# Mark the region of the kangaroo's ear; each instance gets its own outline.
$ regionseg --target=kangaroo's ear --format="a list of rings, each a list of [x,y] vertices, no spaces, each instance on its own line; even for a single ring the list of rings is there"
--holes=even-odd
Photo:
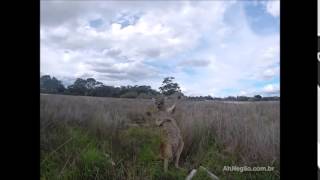
[[[174,104],[174,105],[168,108],[167,111],[169,113],[174,113],[176,108],[176,104]]]

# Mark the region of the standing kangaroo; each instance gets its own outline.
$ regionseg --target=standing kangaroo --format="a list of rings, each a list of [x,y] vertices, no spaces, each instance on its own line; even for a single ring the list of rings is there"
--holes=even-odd
[[[183,138],[182,138],[180,130],[174,118],[170,117],[174,113],[176,106],[176,104],[175,104],[169,108],[166,109],[164,106],[164,99],[162,98],[160,99],[154,99],[155,107],[155,112],[151,114],[150,112],[146,114],[150,116],[155,120],[155,124],[160,127],[160,135],[161,139],[160,150],[160,156],[164,161],[164,171],[167,172],[168,168],[169,161],[175,160],[175,167],[179,169],[179,162],[180,156],[184,146]]]

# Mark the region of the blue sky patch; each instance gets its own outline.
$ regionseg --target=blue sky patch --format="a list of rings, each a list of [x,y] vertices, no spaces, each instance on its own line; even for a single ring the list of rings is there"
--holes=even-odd
[[[94,19],[96,20],[89,21],[90,26],[96,28],[98,28],[102,26],[103,25],[103,21],[100,17],[99,19]]]
[[[280,24],[280,19],[273,16],[266,11],[266,6],[261,3],[256,3],[244,2],[243,4],[246,16],[250,26],[254,32],[258,33],[256,34],[267,35],[273,33],[277,33],[279,32]]]

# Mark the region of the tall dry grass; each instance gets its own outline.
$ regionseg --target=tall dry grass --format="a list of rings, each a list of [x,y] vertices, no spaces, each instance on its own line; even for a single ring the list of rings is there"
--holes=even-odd
[[[178,103],[174,117],[175,117],[181,129],[185,144],[181,159],[182,163],[191,167],[198,163],[196,158],[201,158],[201,154],[205,152],[209,144],[213,142],[218,144],[222,151],[235,157],[237,161],[244,165],[248,165],[279,164],[280,154],[280,126],[280,112],[279,102],[264,102],[230,103],[207,101],[196,102],[184,100]],[[152,100],[140,99],[106,98],[57,95],[41,95],[40,111],[41,123],[41,132],[44,133],[49,129],[62,122],[76,124],[86,128],[88,131],[93,132],[101,138],[110,137],[115,137],[119,130],[126,128],[128,124],[137,124],[146,122],[144,114],[152,104]]]
[[[184,155],[193,154],[192,150],[200,147],[201,143],[206,143],[214,138],[218,143],[222,145],[223,151],[236,155],[243,164],[250,165],[259,164],[263,163],[268,164],[279,163],[280,155],[280,111],[279,102],[260,102],[236,103],[210,102],[187,102],[179,103],[181,104],[177,108],[176,118],[182,131],[185,142],[185,148]]]

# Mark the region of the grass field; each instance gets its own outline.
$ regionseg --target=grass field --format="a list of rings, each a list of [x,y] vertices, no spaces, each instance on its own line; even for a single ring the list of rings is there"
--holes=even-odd
[[[160,144],[159,129],[145,117],[145,113],[152,104],[151,100],[141,99],[107,98],[57,95],[41,95],[40,111],[41,155],[40,165],[41,169],[41,179],[111,179],[122,180],[127,179],[131,180],[170,179],[174,180],[185,179],[190,170],[202,165],[221,179],[279,179],[280,141],[280,111],[279,102],[228,103],[209,101],[181,101],[178,105],[174,115],[181,130],[185,144],[180,161],[181,171],[170,164],[168,173],[163,173],[163,165],[161,160],[157,159]],[[224,166],[247,166],[251,167],[262,166],[273,166],[275,171],[263,172],[235,172],[223,171]],[[204,172],[199,171],[193,179],[209,179]]]

